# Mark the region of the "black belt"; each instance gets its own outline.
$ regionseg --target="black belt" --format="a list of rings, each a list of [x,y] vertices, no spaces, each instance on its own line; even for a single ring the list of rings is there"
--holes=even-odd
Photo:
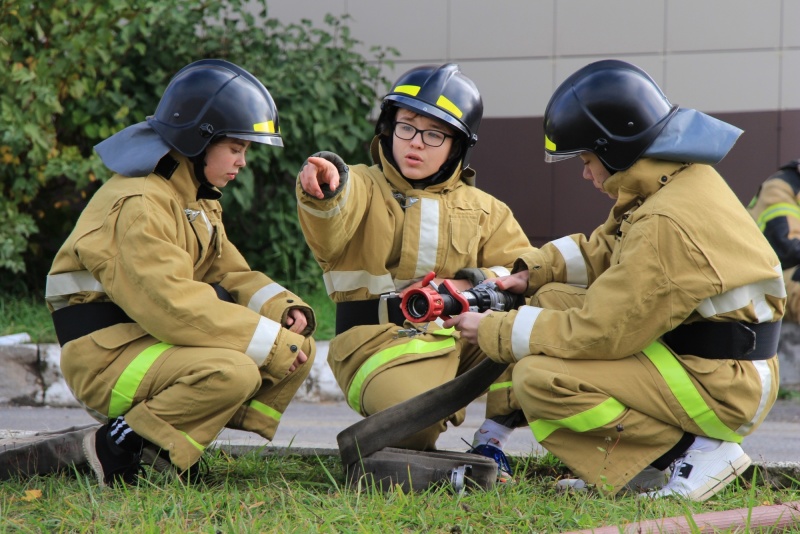
[[[375,325],[380,324],[379,315],[380,298],[371,300],[355,301],[337,303],[336,308],[336,335],[337,335],[355,326],[366,325]],[[390,297],[385,299],[389,321],[400,326],[404,325],[405,317],[400,308],[400,304],[402,300],[400,297]]]
[[[683,324],[662,336],[663,341],[677,354],[695,355],[703,358],[710,359],[762,360],[772,358],[777,352],[780,333],[780,321],[767,323],[718,322],[701,321],[688,324]]]
[[[51,315],[59,343],[62,347],[70,341],[107,327],[122,323],[135,323],[119,306],[112,302],[105,302],[95,302],[72,305],[56,310]],[[234,302],[232,296],[218,284],[211,284],[220,300]]]

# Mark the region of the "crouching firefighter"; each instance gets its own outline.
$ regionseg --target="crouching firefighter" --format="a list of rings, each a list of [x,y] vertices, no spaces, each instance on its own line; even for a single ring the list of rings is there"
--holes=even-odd
[[[418,66],[401,75],[383,100],[371,147],[372,165],[347,165],[338,155],[326,151],[311,156],[299,171],[296,190],[300,223],[307,241],[323,271],[327,293],[337,306],[336,333],[328,353],[328,363],[352,410],[368,417],[434,388],[470,370],[487,357],[482,351],[458,338],[459,334],[432,321],[411,325],[401,314],[399,293],[422,285],[424,277],[433,270],[440,281],[453,278],[460,289],[509,273],[516,257],[534,249],[507,205],[475,186],[475,171],[469,167],[469,156],[476,143],[483,112],[482,98],[475,84],[454,64]],[[473,452],[497,459],[500,479],[509,480],[508,464],[501,449],[516,425],[525,423],[510,388],[510,372],[491,386],[487,400],[486,419],[471,444]],[[456,409],[425,427],[390,444],[395,447],[418,451],[435,451],[438,437],[449,425],[460,425],[466,410]]]
[[[161,467],[173,465],[176,472],[192,474],[204,451],[224,427],[252,431],[271,441],[284,411],[309,372],[316,350],[311,336],[316,326],[313,310],[299,298],[263,274],[252,270],[224,231],[219,191],[246,165],[246,153],[252,142],[282,147],[276,107],[268,90],[248,71],[227,61],[208,59],[185,66],[170,81],[153,116],[114,135],[95,147],[103,162],[116,174],[95,193],[55,258],[47,280],[46,297],[62,349],[61,365],[66,382],[79,402],[103,425],[84,439],[85,454],[101,486],[117,481],[136,482],[143,456]]]
[[[722,490],[752,463],[739,443],[758,428],[775,402],[779,381],[776,351],[786,294],[778,258],[745,208],[714,167],[732,148],[742,130],[697,111],[672,105],[646,71],[623,61],[605,60],[583,67],[561,84],[546,107],[544,123],[546,161],[579,157],[583,164],[583,178],[616,201],[607,220],[589,236],[577,234],[561,238],[519,258],[512,274],[497,281],[499,287],[529,296],[528,304],[510,312],[465,313],[446,321],[498,362],[515,362],[512,386],[537,441],[579,475],[572,487],[588,483],[611,495],[626,488],[652,498],[679,496],[702,502]]]

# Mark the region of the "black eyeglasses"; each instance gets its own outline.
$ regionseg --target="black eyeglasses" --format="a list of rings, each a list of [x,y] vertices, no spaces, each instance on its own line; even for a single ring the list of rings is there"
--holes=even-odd
[[[428,146],[435,147],[439,147],[444,143],[446,139],[454,137],[453,135],[449,135],[437,130],[421,130],[410,124],[402,122],[395,122],[394,131],[394,135],[400,139],[405,140],[411,140],[420,132],[423,143]]]

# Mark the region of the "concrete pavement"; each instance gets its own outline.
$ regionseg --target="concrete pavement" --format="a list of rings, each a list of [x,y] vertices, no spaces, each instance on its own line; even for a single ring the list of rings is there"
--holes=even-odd
[[[272,444],[252,433],[225,429],[217,439],[217,446],[239,450],[267,448],[294,450],[299,453],[338,454],[337,434],[360,419],[344,402],[292,402],[284,415]],[[800,400],[778,402],[763,425],[752,435],[744,439],[743,448],[756,462],[769,463],[800,462]],[[52,430],[95,423],[84,410],[77,408],[30,407],[0,407],[0,434]],[[465,451],[474,433],[483,420],[484,402],[480,399],[468,406],[466,421],[460,426],[451,428],[439,438],[438,446],[443,450]],[[519,428],[514,432],[505,449],[510,456],[521,456],[543,453],[543,449],[535,440],[528,428]]]

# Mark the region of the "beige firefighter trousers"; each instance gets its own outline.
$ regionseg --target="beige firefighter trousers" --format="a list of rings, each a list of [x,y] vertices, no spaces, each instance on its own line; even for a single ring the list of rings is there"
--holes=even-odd
[[[204,450],[225,426],[255,432],[267,439],[273,438],[282,414],[311,369],[316,350],[313,339],[308,337],[301,348],[309,360],[288,376],[276,377],[261,369],[245,354],[233,350],[203,347],[167,346],[144,372],[124,415],[127,423],[137,434],[169,453],[171,462],[183,471],[198,461]],[[66,381],[75,396],[100,423],[119,414],[109,412],[113,391],[120,378],[142,352],[158,343],[156,339],[147,335],[130,339],[131,335],[141,335],[128,325],[122,324],[100,330],[67,343],[62,350],[61,366]]]
[[[522,358],[514,367],[512,380],[515,394],[536,436],[536,427],[543,422],[562,422],[571,418],[573,423],[582,418],[583,432],[560,426],[539,443],[564,462],[578,477],[613,495],[634,476],[673,447],[685,432],[697,435],[707,435],[687,413],[655,366],[643,352],[617,359],[573,360],[537,355]],[[757,428],[776,399],[778,384],[778,361],[774,357],[757,366],[751,361],[701,359],[695,356],[679,356],[677,360],[687,373],[703,400],[725,426],[745,436]],[[551,283],[544,286],[531,298],[530,304],[549,309],[565,309],[582,306],[585,290],[562,284]],[[593,413],[609,405],[609,398],[620,407],[619,416],[592,425]],[[767,381],[762,390],[762,380],[766,375]],[[766,403],[760,410],[760,402]]]

